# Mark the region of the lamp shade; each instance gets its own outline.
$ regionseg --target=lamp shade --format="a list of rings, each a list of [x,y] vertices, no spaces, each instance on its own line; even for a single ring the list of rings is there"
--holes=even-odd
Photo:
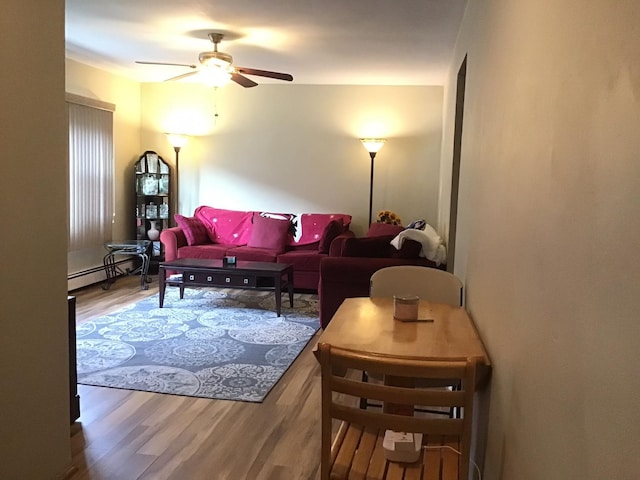
[[[173,147],[179,149],[183,147],[187,142],[188,138],[188,136],[183,134],[168,133],[166,134],[168,139],[168,140]]]
[[[386,141],[385,139],[375,138],[360,138],[361,141],[369,153],[377,153],[383,146]]]

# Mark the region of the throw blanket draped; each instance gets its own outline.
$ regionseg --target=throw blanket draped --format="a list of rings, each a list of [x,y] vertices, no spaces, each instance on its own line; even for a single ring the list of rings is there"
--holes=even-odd
[[[432,226],[427,224],[424,231],[415,229],[406,229],[399,233],[391,242],[394,247],[399,250],[402,246],[405,239],[409,239],[419,242],[422,246],[419,256],[435,262],[438,266],[446,262],[446,249],[442,242],[440,237]]]

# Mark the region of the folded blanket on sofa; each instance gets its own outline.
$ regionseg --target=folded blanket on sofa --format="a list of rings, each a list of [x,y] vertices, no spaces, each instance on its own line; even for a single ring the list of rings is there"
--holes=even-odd
[[[446,262],[446,249],[442,242],[440,237],[432,226],[427,224],[424,230],[410,229],[406,229],[399,233],[391,242],[394,247],[399,250],[406,239],[417,241],[423,246],[419,256],[432,261],[439,265]]]

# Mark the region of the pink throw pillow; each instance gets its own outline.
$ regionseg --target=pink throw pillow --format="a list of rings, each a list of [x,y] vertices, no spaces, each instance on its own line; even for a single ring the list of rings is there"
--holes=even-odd
[[[344,230],[342,223],[336,220],[331,220],[325,227],[321,236],[318,249],[319,253],[328,254],[331,243],[337,236],[341,234]]]
[[[262,248],[278,251],[279,253],[284,252],[290,226],[290,221],[266,217],[254,214],[253,219],[253,224],[249,240],[247,246],[251,247]]]
[[[174,218],[178,226],[183,230],[189,246],[204,244],[209,243],[209,239],[205,225],[197,218],[193,217],[186,217],[175,213]]]

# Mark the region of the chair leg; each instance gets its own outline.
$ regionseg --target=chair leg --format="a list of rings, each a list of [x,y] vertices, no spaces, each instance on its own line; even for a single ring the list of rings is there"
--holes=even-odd
[[[366,398],[361,398],[360,401],[360,409],[365,410],[367,409],[368,403]],[[362,371],[362,382],[368,382],[368,376],[366,372],[367,371]]]
[[[449,413],[450,418],[462,418],[461,411],[460,407],[451,407],[450,410],[450,415]],[[463,386],[459,383],[457,383],[457,384],[451,387],[453,391],[461,391]]]

